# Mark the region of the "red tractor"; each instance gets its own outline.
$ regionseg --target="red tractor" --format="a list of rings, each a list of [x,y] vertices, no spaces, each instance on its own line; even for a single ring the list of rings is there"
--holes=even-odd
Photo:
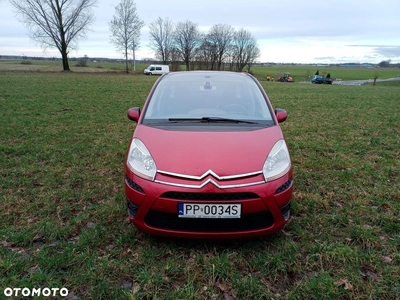
[[[290,73],[286,73],[282,76],[277,78],[276,81],[285,82],[293,82],[293,78],[291,77]]]

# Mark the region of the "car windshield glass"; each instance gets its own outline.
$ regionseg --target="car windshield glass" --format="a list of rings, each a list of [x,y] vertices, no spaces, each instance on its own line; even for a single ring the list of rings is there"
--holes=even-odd
[[[162,78],[154,90],[145,112],[143,123],[150,123],[153,121],[166,121],[173,120],[173,122],[185,121],[185,119],[194,120],[222,123],[244,123],[249,120],[252,124],[258,123],[259,124],[267,122],[271,125],[272,117],[267,102],[260,88],[252,78],[244,74],[239,73],[219,72],[176,72]]]

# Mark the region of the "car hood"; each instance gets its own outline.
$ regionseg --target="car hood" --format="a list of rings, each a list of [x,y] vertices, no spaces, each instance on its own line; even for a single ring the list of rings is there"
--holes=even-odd
[[[261,171],[267,156],[274,145],[278,140],[283,139],[282,131],[279,126],[274,126],[257,130],[228,132],[183,131],[167,130],[150,127],[143,125],[138,125],[135,130],[134,137],[139,139],[144,143],[151,154],[156,164],[158,170],[174,173],[195,176],[200,176],[209,170],[211,170],[220,176],[226,176],[256,172]]]

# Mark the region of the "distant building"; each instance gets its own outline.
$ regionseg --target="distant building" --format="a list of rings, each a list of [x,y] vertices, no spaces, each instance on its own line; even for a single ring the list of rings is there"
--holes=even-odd
[[[368,63],[344,63],[339,66],[341,67],[345,67],[362,68],[373,68],[376,66]]]

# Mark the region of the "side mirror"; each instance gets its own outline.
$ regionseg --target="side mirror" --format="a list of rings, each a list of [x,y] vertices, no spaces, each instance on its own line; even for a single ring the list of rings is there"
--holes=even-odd
[[[287,111],[283,109],[278,108],[276,109],[275,110],[275,114],[278,121],[278,123],[280,123],[284,122],[287,118]]]
[[[127,113],[128,118],[133,121],[138,122],[140,115],[140,108],[138,107],[132,107],[134,108],[130,108]]]

